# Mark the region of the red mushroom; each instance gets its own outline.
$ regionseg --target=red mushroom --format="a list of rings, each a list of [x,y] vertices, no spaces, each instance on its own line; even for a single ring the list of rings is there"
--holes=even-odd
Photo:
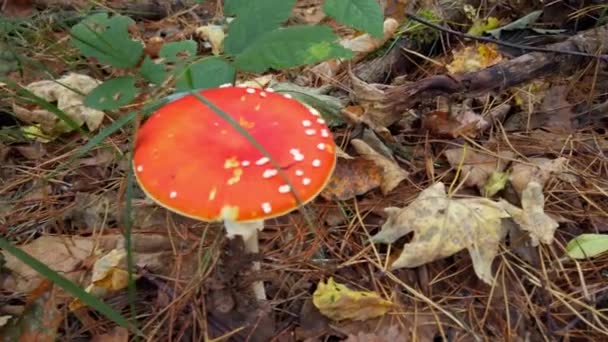
[[[136,179],[145,193],[161,206],[185,216],[204,221],[223,221],[229,238],[239,235],[243,238],[247,251],[258,253],[258,231],[263,230],[263,220],[286,214],[298,207],[298,198],[303,205],[317,196],[328,182],[336,163],[336,147],[329,130],[317,111],[285,95],[275,93],[270,89],[259,89],[228,86],[200,91],[199,94],[226,113],[254,138],[272,158],[272,162],[242,134],[214,111],[191,94],[163,106],[143,124],[137,134],[133,158]],[[263,284],[253,285],[257,298],[265,299]]]

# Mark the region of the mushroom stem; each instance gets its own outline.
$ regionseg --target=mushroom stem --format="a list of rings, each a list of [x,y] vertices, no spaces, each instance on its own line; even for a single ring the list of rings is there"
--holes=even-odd
[[[264,221],[260,220],[244,223],[240,223],[228,220],[225,220],[224,223],[228,238],[232,239],[237,235],[241,236],[244,242],[245,251],[252,253],[259,253],[258,231],[264,230]],[[263,281],[257,281],[253,283],[253,292],[258,300],[266,300],[266,296]],[[255,272],[261,269],[260,263],[256,261],[253,264],[252,268]]]

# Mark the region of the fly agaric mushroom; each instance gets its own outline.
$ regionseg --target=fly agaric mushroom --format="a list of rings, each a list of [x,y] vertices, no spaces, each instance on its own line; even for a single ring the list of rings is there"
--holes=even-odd
[[[263,229],[264,220],[285,214],[304,204],[316,197],[328,182],[336,163],[336,147],[328,128],[318,112],[285,95],[274,93],[272,89],[258,89],[229,86],[203,90],[198,93],[227,114],[254,138],[271,157],[273,162],[233,126],[192,94],[180,98],[162,107],[141,126],[137,134],[133,158],[133,165],[137,181],[144,192],[159,205],[184,216],[207,222],[223,221],[228,237],[242,236],[246,251],[258,253],[258,232]],[[254,285],[255,296],[260,299],[266,299],[263,283],[257,281]],[[259,269],[259,263],[255,262],[254,269]]]

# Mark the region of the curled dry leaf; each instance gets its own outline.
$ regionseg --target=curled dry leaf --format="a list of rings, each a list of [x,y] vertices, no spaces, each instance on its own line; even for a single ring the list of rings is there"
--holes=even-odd
[[[223,49],[223,44],[225,36],[224,29],[222,26],[209,24],[204,26],[199,27],[194,31],[199,37],[205,40],[210,44],[212,51],[213,55],[218,55],[222,53]]]
[[[477,187],[482,193],[485,186],[493,172],[500,172],[504,171],[509,162],[515,157],[515,153],[508,151],[503,151],[493,155],[469,149],[459,148],[446,150],[444,153],[451,167],[456,168],[461,168],[460,173],[460,182],[464,181],[464,185]]]
[[[529,183],[533,181],[539,183],[542,188],[552,175],[558,175],[566,171],[566,167],[567,159],[563,157],[552,159],[541,157],[537,158],[529,158],[527,163],[517,162],[512,166],[509,180],[518,194],[522,194],[527,187]]]
[[[387,194],[408,177],[408,173],[399,166],[395,161],[388,158],[377,152],[361,139],[353,139],[351,143],[359,154],[365,159],[373,161],[374,163],[382,168],[382,182],[380,186],[383,194]]]
[[[353,91],[352,96],[354,102],[358,103],[363,113],[361,114],[351,111],[345,113],[352,121],[365,123],[375,130],[390,126],[402,118],[402,114],[389,112],[383,109],[380,105],[385,95],[384,89],[391,86],[375,84],[369,84],[359,79],[354,74],[349,73]]]
[[[85,291],[99,297],[103,297],[109,293],[123,289],[127,286],[129,278],[126,265],[126,251],[123,247],[111,251],[98,259],[93,266],[91,280],[90,284],[86,287]],[[70,310],[76,310],[87,305],[76,297],[69,305]]]
[[[338,162],[330,180],[320,195],[327,200],[346,200],[365,193],[381,186],[383,179],[383,169],[378,165],[372,161],[360,157],[356,158],[343,158],[339,156]]]
[[[532,244],[532,246],[537,246],[541,242],[545,244],[552,244],[555,231],[559,224],[544,212],[544,196],[542,191],[543,187],[537,181],[530,181],[522,194],[521,201],[522,205],[521,209],[501,199],[500,204],[512,217],[515,222],[525,231],[529,232]]]
[[[46,80],[34,82],[25,87],[27,90],[49,102],[57,102],[57,108],[63,112],[79,125],[86,124],[89,130],[96,130],[101,124],[105,114],[101,111],[89,108],[83,104],[84,96],[98,86],[100,82],[90,76],[74,73],[70,73],[57,80]],[[71,127],[61,120],[53,113],[44,109],[36,108],[30,109],[13,103],[13,110],[16,116],[21,120],[32,125],[39,124],[43,133],[52,134],[58,134],[72,131]],[[78,90],[80,93],[70,90],[72,89]]]
[[[380,297],[377,293],[368,291],[358,291],[352,290],[342,284],[335,282],[331,276],[325,284],[321,279],[313,295],[313,303],[323,315],[335,321],[348,320],[355,320],[360,321],[384,315],[389,309],[393,307],[393,303]]]

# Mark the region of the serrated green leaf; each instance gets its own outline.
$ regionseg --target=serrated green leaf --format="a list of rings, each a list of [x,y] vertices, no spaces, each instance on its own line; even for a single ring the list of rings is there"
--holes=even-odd
[[[228,30],[228,35],[224,42],[224,51],[231,55],[237,55],[253,44],[256,39],[265,33],[273,30],[279,27],[281,23],[287,20],[295,3],[295,0],[261,0],[240,2],[239,5],[235,5],[237,16],[235,20],[230,23]]]
[[[172,63],[181,61],[186,60],[195,56],[197,52],[197,43],[192,40],[183,40],[185,41],[171,42],[163,45],[159,52],[159,57],[163,58],[168,62]]]
[[[333,18],[337,21],[343,24],[359,30],[367,32],[376,37],[383,37],[383,23],[384,17],[379,3],[375,0],[326,0],[323,7],[324,13]]]
[[[566,248],[567,252],[570,257],[576,259],[585,259],[594,257],[608,251],[608,234],[582,234],[568,242]]]
[[[176,80],[176,90],[179,92],[194,89],[203,89],[217,87],[223,84],[234,82],[236,71],[233,65],[229,63],[221,57],[212,57],[198,61],[186,67],[185,69],[180,71]]]
[[[135,78],[131,76],[123,76],[111,79],[98,86],[85,97],[84,104],[88,107],[100,110],[115,110],[130,103],[137,95],[139,91],[135,85]]]
[[[352,52],[337,43],[338,38],[328,26],[322,25],[315,26],[294,26],[279,29],[266,33],[258,39],[248,48],[235,58],[235,63],[238,69],[254,72],[263,72],[269,68],[284,69],[318,62],[334,58],[340,58],[347,59],[352,57]]]
[[[128,17],[120,15],[115,15],[109,18],[107,13],[100,13],[89,16],[71,29],[72,42],[80,51],[84,56],[96,58],[101,64],[108,64],[118,68],[129,68],[135,66],[139,60],[144,48],[141,43],[131,38],[128,31],[128,26],[134,23],[132,19]]]
[[[165,64],[160,64],[154,63],[150,57],[146,56],[140,68],[140,73],[144,79],[151,83],[156,84],[161,84],[165,79],[167,74],[165,68]]]

